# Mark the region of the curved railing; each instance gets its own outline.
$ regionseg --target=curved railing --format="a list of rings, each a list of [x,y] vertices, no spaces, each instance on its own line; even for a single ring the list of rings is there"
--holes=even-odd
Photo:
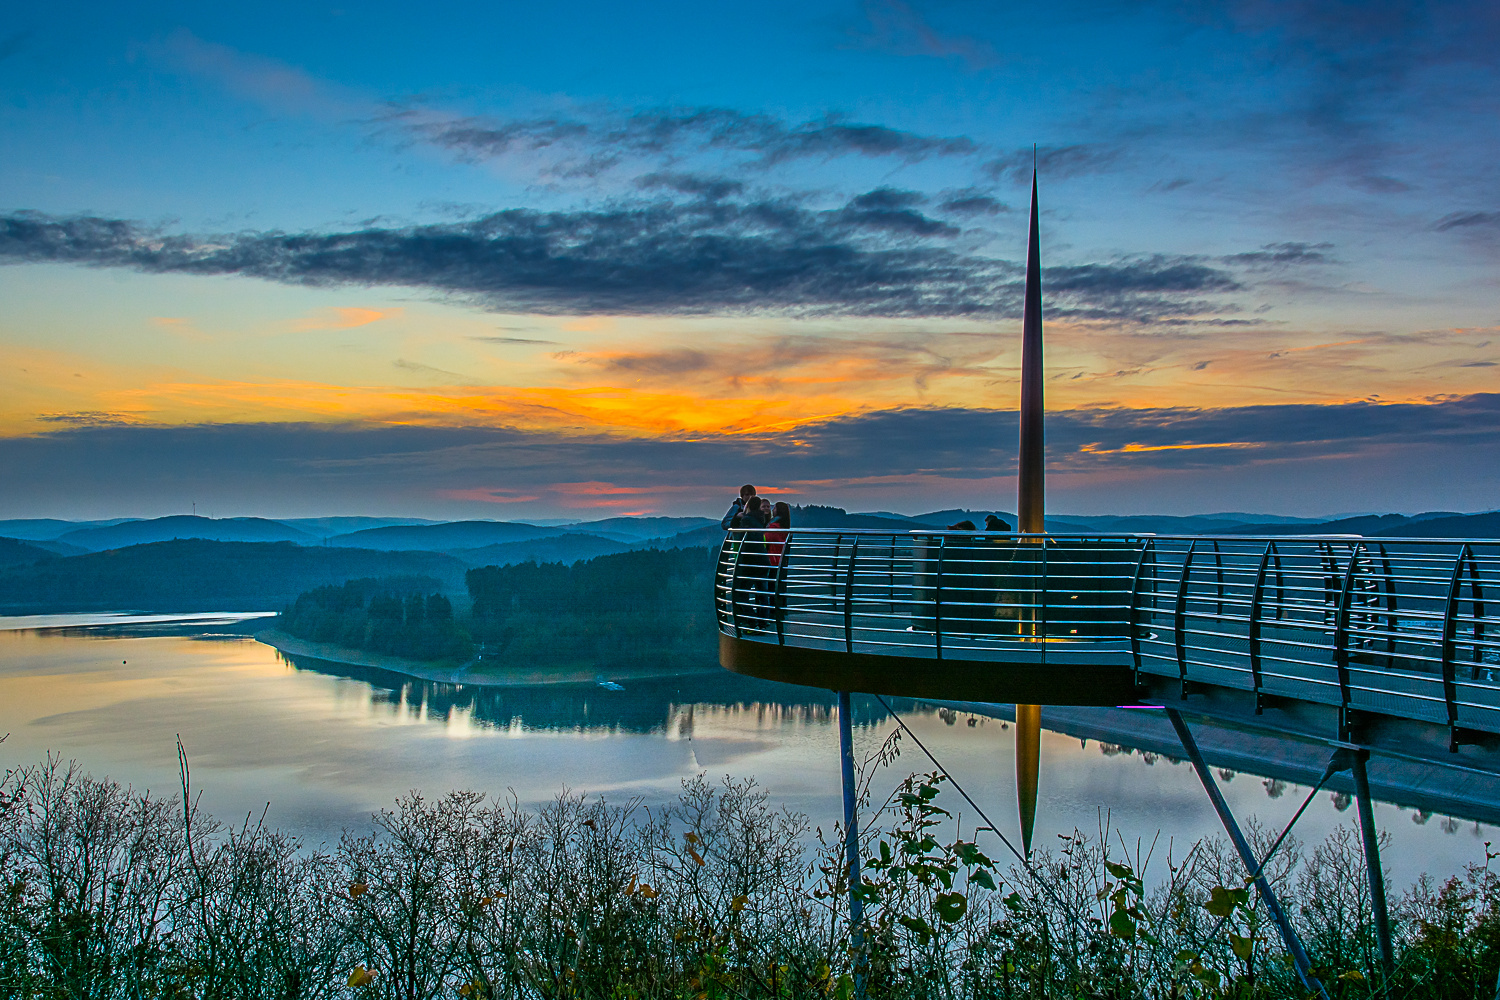
[[[1182,686],[1209,685],[1253,692],[1258,706],[1280,697],[1338,706],[1343,720],[1357,710],[1500,734],[1500,541],[1328,536],[1017,535],[978,532],[794,529],[786,533],[779,561],[758,532],[729,531],[721,551],[715,580],[719,631],[732,639],[779,647],[874,657],[900,657],[968,664],[1122,665],[1140,679],[1167,678]]]

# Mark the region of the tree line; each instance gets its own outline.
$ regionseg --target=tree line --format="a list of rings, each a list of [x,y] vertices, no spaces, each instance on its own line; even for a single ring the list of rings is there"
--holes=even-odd
[[[277,628],[300,638],[419,660],[463,661],[478,656],[478,664],[493,669],[533,666],[649,667],[689,670],[713,664],[716,653],[712,590],[714,559],[711,549],[640,550],[603,556],[571,564],[531,562],[471,569],[465,576],[469,610],[457,614],[450,599],[434,589],[436,580],[410,577],[367,578],[314,588],[299,595],[278,617]]]

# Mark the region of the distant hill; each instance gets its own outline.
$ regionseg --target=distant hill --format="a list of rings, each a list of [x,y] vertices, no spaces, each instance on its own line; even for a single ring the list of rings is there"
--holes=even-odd
[[[1407,525],[1383,530],[1376,534],[1387,536],[1399,536],[1500,539],[1500,511],[1486,513],[1428,518],[1422,516],[1412,519]]]
[[[893,517],[869,514],[851,514],[842,508],[814,505],[790,507],[793,528],[868,528],[903,531],[930,526],[911,518]]]
[[[392,526],[361,530],[328,539],[329,546],[366,548],[388,551],[406,550],[449,551],[467,550],[494,544],[557,536],[565,533],[561,528],[541,527],[525,523],[496,521],[460,521],[444,523],[412,526]]]
[[[501,543],[465,550],[456,550],[450,553],[470,566],[506,566],[532,561],[539,563],[558,562],[569,564],[579,561],[631,550],[630,544],[591,534],[572,533],[556,536]]]
[[[133,518],[120,518],[90,521],[74,521],[46,518],[17,519],[0,520],[0,536],[11,537],[27,541],[53,540],[66,533],[84,528],[101,527],[137,520]]]
[[[224,610],[279,610],[304,590],[365,577],[422,576],[434,578],[448,591],[462,591],[465,565],[451,556],[427,552],[390,552],[275,543],[220,542],[192,539],[159,542],[0,568],[0,612],[13,613],[100,610],[131,610],[172,612]]]
[[[178,515],[153,519],[129,521],[109,526],[83,528],[62,534],[57,540],[95,552],[109,549],[175,539],[199,538],[214,541],[270,542],[284,541],[309,544],[317,540],[314,536],[276,521],[251,517],[217,519],[187,515]]]
[[[1250,524],[1241,525],[1232,533],[1241,534],[1282,535],[1317,534],[1374,534],[1397,529],[1412,522],[1410,518],[1399,514],[1366,515],[1321,522],[1286,523],[1286,522]]]
[[[657,549],[718,547],[722,542],[726,534],[717,521],[704,526],[670,536],[652,539],[636,544],[635,549],[650,548]]]
[[[364,516],[329,516],[312,518],[275,518],[281,523],[314,536],[320,540],[326,537],[341,535],[367,529],[391,526],[425,525],[443,523],[432,519]]]
[[[18,539],[7,537],[0,537],[0,566],[19,565],[33,563],[40,560],[57,558],[56,554],[43,548]]]
[[[564,530],[599,535],[606,537],[624,536],[637,539],[645,539],[669,537],[696,528],[716,523],[713,519],[702,517],[614,517],[605,519],[567,525]]]

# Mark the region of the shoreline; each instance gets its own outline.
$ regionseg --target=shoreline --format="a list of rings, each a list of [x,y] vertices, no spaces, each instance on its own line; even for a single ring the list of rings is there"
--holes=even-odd
[[[301,639],[275,629],[267,629],[254,633],[253,638],[289,657],[301,656],[343,665],[383,670],[437,683],[491,687],[526,687],[556,685],[578,685],[684,676],[712,672],[717,666],[700,670],[638,671],[577,668],[525,668],[503,673],[472,670],[472,663],[451,667]]]

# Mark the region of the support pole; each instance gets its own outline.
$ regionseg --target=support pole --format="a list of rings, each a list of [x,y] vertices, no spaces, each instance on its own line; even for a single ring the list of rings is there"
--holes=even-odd
[[[847,873],[849,882],[849,915],[854,956],[856,993],[863,998],[865,986],[863,944],[863,907],[859,892],[861,884],[861,870],[858,827],[856,810],[857,794],[852,741],[852,722],[849,691],[839,691],[839,727]]]
[[[1369,751],[1362,749],[1355,754],[1353,771],[1362,837],[1371,895],[1373,921],[1379,947],[1383,972],[1388,983],[1393,976],[1395,967],[1386,896],[1371,797],[1366,768]]]
[[[1329,995],[1311,970],[1311,962],[1264,874],[1260,872],[1260,865],[1243,834],[1201,755],[1195,740],[1176,709],[1168,707],[1165,711],[1183,747],[1248,873],[1254,873],[1254,883],[1293,960],[1297,974],[1305,988],[1327,1000]]]

